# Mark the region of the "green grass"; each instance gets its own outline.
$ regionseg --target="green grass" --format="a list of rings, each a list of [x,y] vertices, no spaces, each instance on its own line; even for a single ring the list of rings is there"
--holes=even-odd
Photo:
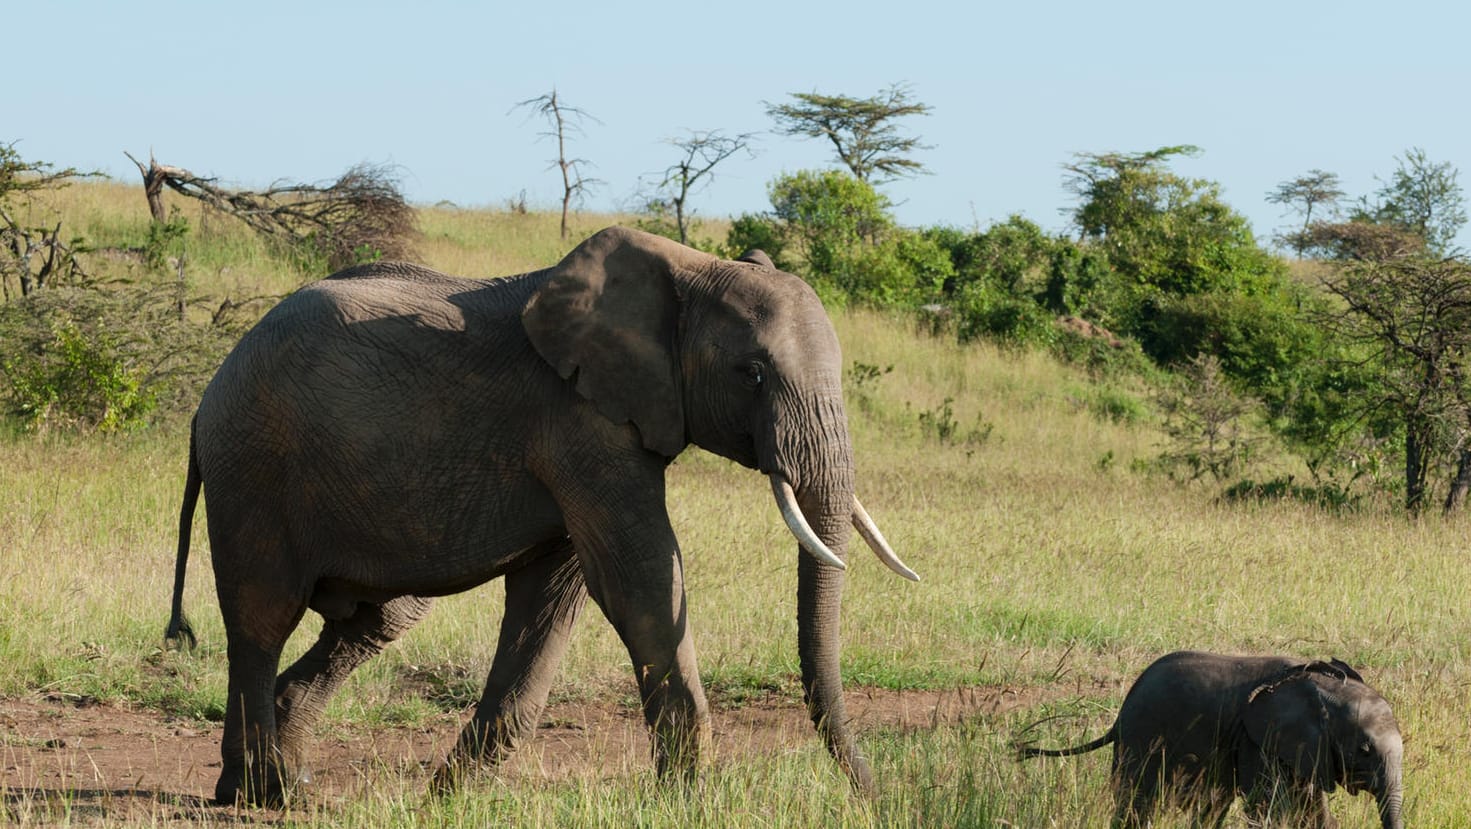
[[[872,803],[854,799],[815,739],[797,754],[727,756],[690,791],[656,786],[647,767],[575,779],[492,781],[445,801],[430,801],[395,769],[381,770],[388,782],[345,801],[310,805],[292,821],[332,826],[516,824],[678,826],[1082,826],[1107,819],[1106,754],[1018,765],[1008,747],[1026,724],[1059,713],[1035,733],[1043,742],[1072,743],[1105,729],[1128,681],[1159,654],[1178,648],[1341,657],[1357,667],[1394,705],[1407,740],[1407,817],[1410,825],[1464,826],[1471,804],[1464,771],[1471,760],[1471,570],[1465,518],[1408,520],[1386,503],[1339,515],[1293,503],[1226,506],[1213,485],[1182,485],[1147,469],[1164,444],[1142,389],[1099,384],[1045,357],[917,337],[909,323],[890,315],[852,309],[833,314],[849,362],[894,369],[849,387],[860,496],[922,583],[905,583],[857,547],[844,607],[844,672],[847,683],[900,689],[1003,686],[1053,691],[1019,709],[914,732],[867,731],[861,736],[884,786]],[[224,696],[224,638],[215,606],[202,519],[197,524],[186,602],[203,644],[192,657],[159,651],[172,576],[175,522],[184,469],[185,432],[174,427],[109,438],[9,436],[0,444],[0,694],[64,693],[132,703],[190,717],[218,719]],[[797,698],[794,594],[797,553],[759,476],[692,448],[670,470],[668,503],[682,546],[701,669],[718,705],[738,705],[750,694],[777,687]],[[440,601],[426,622],[361,670],[331,705],[326,726],[431,722],[474,703],[495,644],[502,588],[493,584]],[[431,265],[466,274],[512,273],[552,264],[567,248],[557,237],[555,217],[434,208],[423,212],[421,253]],[[554,694],[632,694],[624,650],[596,609],[588,605]],[[285,292],[302,277],[239,239],[230,250],[199,254],[199,292]],[[143,203],[138,189],[98,184],[70,189],[91,212],[91,232],[119,244],[138,237],[140,219],[109,200]],[[1345,825],[1371,825],[1370,800],[1337,794],[1332,805]],[[83,821],[42,803],[31,813],[12,803],[9,813],[23,822]],[[919,416],[946,408],[957,437],[944,441]],[[291,643],[288,659],[307,645],[316,628],[310,618]],[[581,217],[587,231],[608,217]]]

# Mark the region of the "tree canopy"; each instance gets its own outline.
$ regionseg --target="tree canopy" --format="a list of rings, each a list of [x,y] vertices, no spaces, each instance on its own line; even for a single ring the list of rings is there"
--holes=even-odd
[[[817,93],[790,93],[795,103],[767,104],[767,112],[776,122],[777,132],[784,135],[827,139],[833,146],[838,157],[858,180],[875,184],[924,172],[924,165],[910,157],[914,151],[927,148],[918,137],[901,135],[897,121],[908,116],[929,114],[931,106],[913,99],[908,85],[895,84],[869,98],[855,98],[843,95],[825,95]]]

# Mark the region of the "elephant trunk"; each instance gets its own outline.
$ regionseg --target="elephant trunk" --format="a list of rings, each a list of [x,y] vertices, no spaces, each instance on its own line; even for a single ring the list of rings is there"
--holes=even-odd
[[[841,602],[846,573],[804,553],[799,553],[798,618],[798,643],[805,701],[811,718],[829,750],[856,789],[869,794],[874,788],[873,775],[866,760],[859,751],[849,726],[843,694],[840,666],[841,639],[839,630]],[[845,550],[849,527],[847,510],[816,510],[817,530],[829,548],[840,552]],[[811,517],[815,510],[803,509]]]
[[[1380,814],[1383,829],[1403,829],[1404,824],[1401,813],[1403,798],[1401,773],[1398,762],[1385,767],[1380,785],[1375,787],[1374,793]]]
[[[798,554],[798,644],[805,701],[814,724],[834,758],[858,791],[871,792],[875,783],[869,765],[859,751],[848,724],[840,668],[840,611],[846,572],[799,547]],[[826,448],[811,452],[812,446],[790,447],[792,451],[778,455],[790,464],[777,464],[792,470],[796,505],[822,546],[841,562],[847,559],[853,519],[853,465],[844,420],[824,417],[831,434],[816,444]]]

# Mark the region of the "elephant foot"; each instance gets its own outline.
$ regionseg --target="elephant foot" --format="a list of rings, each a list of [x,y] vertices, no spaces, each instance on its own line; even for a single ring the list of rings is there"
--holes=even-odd
[[[708,715],[697,713],[662,722],[653,731],[653,745],[657,776],[664,781],[682,780],[689,784],[698,778],[704,748],[711,743],[711,724]]]
[[[286,807],[292,798],[296,784],[301,783],[311,784],[310,772],[292,774],[274,766],[268,766],[257,773],[249,774],[243,769],[225,769],[216,783],[214,800],[218,805],[232,806],[236,805],[277,809]]]
[[[451,754],[434,772],[430,780],[429,789],[432,795],[444,797],[453,795],[459,791],[469,782],[480,777],[491,774],[491,766],[474,758]]]

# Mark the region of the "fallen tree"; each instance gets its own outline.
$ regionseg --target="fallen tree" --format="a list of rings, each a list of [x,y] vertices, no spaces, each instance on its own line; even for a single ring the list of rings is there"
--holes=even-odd
[[[131,155],[124,153],[139,168],[153,221],[166,222],[162,195],[164,187],[205,204],[209,208],[242,221],[259,234],[300,252],[322,256],[333,269],[381,258],[410,259],[415,228],[414,210],[402,196],[391,166],[358,164],[330,184],[276,184],[261,192],[222,188],[215,178],[199,176],[186,169],[158,163],[152,156],[146,167]]]

